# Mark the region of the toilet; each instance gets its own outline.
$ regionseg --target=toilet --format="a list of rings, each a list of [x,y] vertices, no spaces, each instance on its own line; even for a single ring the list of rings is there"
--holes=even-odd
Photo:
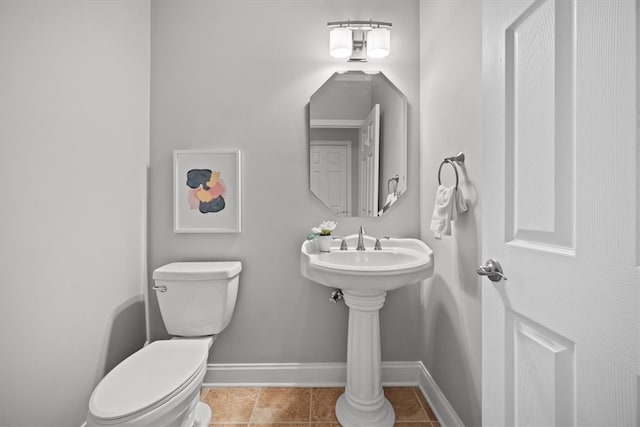
[[[86,427],[106,426],[207,427],[212,419],[209,406],[199,401],[201,386],[206,372],[209,350],[217,335],[228,326],[235,307],[240,273],[242,269],[241,262],[177,262],[160,267],[153,272],[154,285],[162,318],[171,339],[152,342],[123,361],[105,376],[95,388],[90,398]]]

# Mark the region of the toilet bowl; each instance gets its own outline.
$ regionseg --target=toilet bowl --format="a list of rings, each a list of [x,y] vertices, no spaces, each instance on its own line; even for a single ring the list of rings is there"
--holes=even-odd
[[[135,353],[115,367],[96,387],[89,401],[88,427],[99,426],[156,426],[177,427],[194,425],[195,407],[199,400],[200,387],[205,374],[209,347],[205,340],[169,340],[154,342]],[[201,423],[196,425],[208,426],[208,420],[197,420]]]
[[[242,267],[239,262],[185,262],[166,265],[154,271],[155,290],[160,293],[158,300],[163,320],[169,333],[180,336],[167,340],[155,341],[128,357],[105,376],[95,388],[90,398],[86,427],[108,426],[139,427],[143,426],[164,427],[207,427],[211,419],[211,411],[209,406],[199,401],[200,390],[206,371],[209,350],[218,333],[225,329],[229,322],[235,306],[239,276]]]

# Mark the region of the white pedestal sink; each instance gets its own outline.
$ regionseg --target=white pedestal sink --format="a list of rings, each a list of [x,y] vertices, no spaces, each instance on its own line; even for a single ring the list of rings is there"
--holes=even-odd
[[[335,242],[330,252],[318,252],[315,241],[307,241],[302,245],[300,260],[302,276],[328,287],[342,289],[349,313],[347,359],[347,382],[345,392],[336,402],[336,416],[343,427],[393,427],[395,420],[395,413],[389,401],[384,397],[381,378],[381,357],[379,311],[384,305],[386,292],[424,279],[433,274],[433,253],[427,245],[416,239],[391,239],[382,241],[383,249],[379,251],[374,250],[375,239],[364,235],[366,251],[355,251],[357,235],[352,235],[345,238],[350,249],[343,251],[339,250],[339,242]]]

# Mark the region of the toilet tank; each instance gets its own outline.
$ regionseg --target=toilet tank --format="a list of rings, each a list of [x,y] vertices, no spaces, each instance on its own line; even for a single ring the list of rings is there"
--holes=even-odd
[[[218,334],[228,326],[234,311],[238,291],[239,275],[243,265],[239,262],[178,262],[165,265],[157,269],[153,273],[154,287],[163,321],[168,332],[171,336],[192,337]]]

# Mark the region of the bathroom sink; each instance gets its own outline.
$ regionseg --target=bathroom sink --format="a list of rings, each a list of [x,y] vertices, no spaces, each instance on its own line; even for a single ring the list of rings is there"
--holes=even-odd
[[[344,394],[338,398],[335,409],[338,422],[344,427],[392,427],[395,422],[395,414],[392,405],[384,396],[381,379],[381,352],[379,322],[379,310],[383,307],[387,292],[422,280],[433,274],[433,251],[420,240],[409,238],[381,239],[381,250],[374,250],[377,240],[364,234],[354,235],[344,237],[348,250],[340,250],[340,239],[333,241],[329,252],[320,252],[314,240],[305,241],[301,246],[300,265],[303,276],[322,285],[342,289],[345,303],[349,308],[347,357],[347,383]],[[365,251],[355,250],[360,236],[364,245]]]
[[[374,250],[375,239],[369,236],[363,236],[365,247],[364,251],[355,250],[358,235],[346,236],[348,250],[340,250],[340,240],[334,241],[329,252],[319,252],[315,241],[311,240],[303,243],[301,250],[301,271],[304,277],[326,286],[355,291],[365,291],[384,292],[396,289],[405,285],[415,283],[428,277],[433,273],[433,254],[431,249],[420,240],[409,238],[395,238],[381,240],[382,250]]]

